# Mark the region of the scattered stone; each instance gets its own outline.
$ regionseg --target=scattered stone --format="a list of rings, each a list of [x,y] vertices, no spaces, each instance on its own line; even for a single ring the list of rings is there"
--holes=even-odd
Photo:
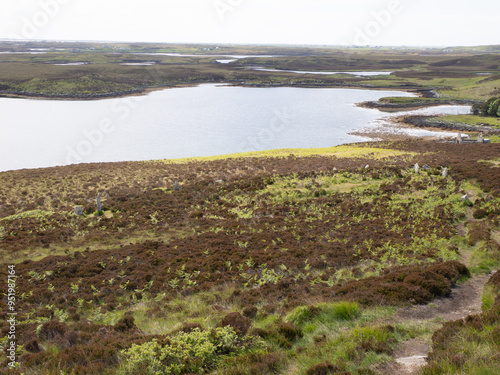
[[[414,167],[415,173],[416,174],[418,174],[420,170],[420,168],[417,162]]]
[[[225,181],[223,180],[215,180],[216,183],[222,183]]]
[[[442,169],[442,177],[448,177],[448,168],[446,167]]]
[[[100,193],[98,193],[97,198],[97,212],[103,211],[102,210],[102,206],[101,202]]]
[[[338,171],[337,170],[337,168],[335,167],[331,170],[334,172]]]
[[[421,168],[427,171],[431,170],[430,169],[429,165],[426,164]]]
[[[78,216],[82,216],[83,214],[83,208],[80,206],[75,206],[74,214]]]
[[[178,181],[175,181],[173,185],[174,192],[175,191],[179,191],[180,189],[180,185]]]
[[[418,368],[426,365],[427,364],[426,360],[427,356],[417,355],[401,358],[396,358],[396,362],[408,367],[413,368]]]
[[[462,202],[467,201],[469,199],[467,194],[466,194],[462,196],[461,199]]]
[[[368,169],[369,167],[368,163],[365,167],[365,169]]]

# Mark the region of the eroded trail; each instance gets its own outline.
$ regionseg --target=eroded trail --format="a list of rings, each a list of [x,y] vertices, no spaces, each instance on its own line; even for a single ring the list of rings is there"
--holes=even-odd
[[[481,298],[484,286],[494,272],[488,275],[477,275],[463,283],[455,286],[452,290],[450,297],[439,297],[435,299],[430,303],[426,305],[415,305],[411,307],[401,309],[397,312],[396,317],[397,321],[401,322],[411,320],[430,320],[436,318],[440,318],[444,321],[452,321],[466,318],[467,316],[481,313],[481,307],[482,303]],[[394,355],[396,362],[389,367],[390,374],[417,374],[420,368],[426,364],[427,355],[431,351],[431,347],[424,340],[416,338],[407,341],[402,346]],[[460,261],[468,267],[471,265],[472,252],[464,252]],[[457,228],[459,236],[466,236],[466,230],[464,224],[460,223]],[[498,231],[492,231],[491,238],[495,241],[500,244],[500,237]],[[469,210],[467,217],[473,221],[471,209]]]
[[[481,312],[481,295],[483,288],[490,275],[484,276],[476,276],[464,283],[453,287],[450,297],[440,297],[435,299],[430,303],[426,305],[419,305],[408,308],[401,309],[397,314],[397,318],[401,320],[426,320],[440,317],[446,321],[462,319],[471,314],[477,314]]]
[[[450,296],[437,298],[427,305],[418,305],[407,308],[400,309],[396,316],[397,321],[420,320],[430,320],[438,317],[446,321],[452,321],[465,318],[469,315],[478,314],[481,312],[481,296],[483,288],[490,275],[484,276],[476,276],[464,283],[454,287]],[[426,364],[426,358],[431,348],[428,344],[421,339],[416,338],[405,342],[399,350],[394,355],[396,363],[391,366],[390,374],[416,374],[420,368]]]

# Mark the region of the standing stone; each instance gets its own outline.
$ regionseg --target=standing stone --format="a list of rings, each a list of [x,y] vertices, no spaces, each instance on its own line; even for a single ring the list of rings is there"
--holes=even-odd
[[[414,167],[415,173],[416,174],[418,174],[420,170],[420,168],[417,162]]]
[[[83,214],[83,208],[80,206],[75,206],[74,214],[78,216],[82,216]]]
[[[463,143],[462,142],[462,138],[461,133],[459,133],[457,134],[457,138],[456,142],[459,144]]]
[[[442,177],[448,177],[448,168],[446,167],[442,169]]]
[[[477,142],[478,143],[483,143],[483,136],[482,132],[478,135]]]
[[[175,181],[173,185],[174,192],[175,191],[179,191],[180,189],[180,185],[178,181]]]
[[[102,211],[102,206],[101,202],[100,193],[98,193],[97,198],[97,210],[98,212]]]

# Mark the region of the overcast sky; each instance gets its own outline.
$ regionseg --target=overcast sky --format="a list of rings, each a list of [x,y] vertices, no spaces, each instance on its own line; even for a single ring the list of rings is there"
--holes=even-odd
[[[0,0],[0,39],[15,39],[80,40],[200,43],[293,44],[337,45],[376,45],[445,46],[500,44],[500,0],[490,0],[294,0]]]

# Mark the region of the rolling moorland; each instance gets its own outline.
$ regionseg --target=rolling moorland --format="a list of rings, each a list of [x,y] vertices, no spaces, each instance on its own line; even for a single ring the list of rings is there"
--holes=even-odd
[[[15,264],[16,369],[9,369],[10,326],[7,294],[2,299],[0,326],[0,374],[433,374],[500,374],[500,144],[457,144],[419,140],[363,143],[322,149],[289,149],[205,158],[90,164],[0,173],[0,274],[3,289],[11,267]],[[168,46],[164,45],[22,44],[0,43],[0,50],[23,53],[0,53],[1,96],[92,99],[141,93],[151,89],[207,82],[221,82],[249,86],[274,86],[396,88],[420,93],[421,97],[405,99],[386,98],[366,105],[389,111],[448,103],[478,103],[500,94],[497,47],[426,51],[379,49],[332,50],[327,48]],[[258,71],[245,68],[256,65],[279,70],[394,71],[391,75],[356,77],[344,74],[320,75]],[[469,116],[423,119],[428,122],[491,126],[491,141],[496,142],[494,117]],[[287,56],[242,58],[227,64],[216,63],[222,54]],[[201,57],[134,55],[155,52],[210,55]],[[42,54],[28,54],[31,48],[50,48]],[[96,198],[99,193],[103,207],[97,212]],[[83,215],[75,215],[75,206],[81,206]],[[154,65],[120,65],[124,63],[150,63]],[[87,65],[53,65],[83,62]]]
[[[209,159],[72,165],[65,167],[5,172],[0,175],[0,246],[4,263],[0,269],[2,279],[7,279],[8,265],[15,263],[18,323],[16,330],[20,367],[4,373],[33,374],[174,374],[197,373],[228,374],[401,374],[407,367],[394,361],[402,350],[417,343],[431,351],[423,374],[492,374],[500,368],[499,346],[500,318],[500,190],[500,144],[453,144],[419,141],[361,144],[314,150],[286,150]],[[477,300],[476,306],[443,311],[449,300],[459,305]],[[7,319],[2,319],[2,338],[10,331]],[[99,191],[102,202],[101,212],[96,212],[96,196]],[[415,174],[414,163],[430,166]],[[74,205],[83,207],[83,216],[74,215]],[[449,177],[442,177],[441,166],[449,167]],[[1,368],[9,362],[5,356]]]

